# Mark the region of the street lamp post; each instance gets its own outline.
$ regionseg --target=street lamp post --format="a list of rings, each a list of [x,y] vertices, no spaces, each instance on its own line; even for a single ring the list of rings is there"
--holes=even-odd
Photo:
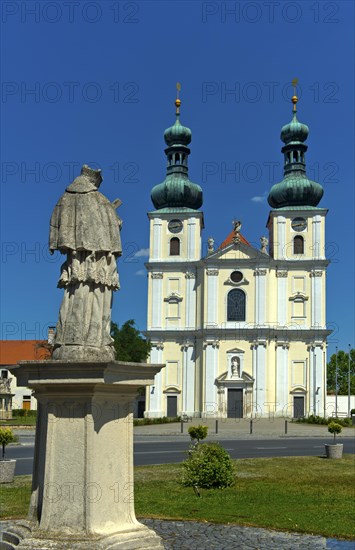
[[[351,371],[350,366],[351,360],[350,358],[351,346],[349,343],[348,365],[348,416],[350,419],[350,413],[351,407],[350,403],[351,387]]]
[[[335,378],[335,411],[337,417],[338,411],[338,347],[336,347],[336,359]]]

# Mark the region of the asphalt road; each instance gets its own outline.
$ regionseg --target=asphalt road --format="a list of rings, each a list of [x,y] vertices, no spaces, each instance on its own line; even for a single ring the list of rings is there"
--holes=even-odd
[[[324,456],[324,440],[319,438],[281,438],[283,439],[231,440],[219,440],[220,444],[229,452],[232,458],[252,458],[286,456]],[[186,457],[186,452],[189,447],[189,441],[139,441],[134,444],[134,465],[146,465],[176,463],[183,461]],[[25,445],[8,447],[6,451],[6,458],[17,458],[15,475],[27,475],[32,473],[34,447],[33,443]],[[355,453],[355,442],[353,438],[337,438],[337,443],[344,443],[344,453]],[[331,443],[329,437],[326,442]]]

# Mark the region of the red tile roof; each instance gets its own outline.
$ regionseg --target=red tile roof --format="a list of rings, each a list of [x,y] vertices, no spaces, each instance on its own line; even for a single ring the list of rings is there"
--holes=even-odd
[[[219,247],[218,250],[220,250],[224,248],[233,243],[233,240],[235,236],[235,232],[234,229],[233,229],[226,239],[223,242]],[[249,246],[250,246],[250,243],[245,239],[241,233],[240,234],[240,242]]]
[[[2,340],[0,343],[0,365],[13,365],[18,363],[18,361],[25,360],[44,360],[50,357],[50,351],[42,346],[48,343],[46,341],[36,340]]]

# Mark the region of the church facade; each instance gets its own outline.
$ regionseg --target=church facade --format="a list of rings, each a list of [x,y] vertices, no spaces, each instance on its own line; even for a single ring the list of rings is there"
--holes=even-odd
[[[326,327],[326,269],[329,262],[325,256],[325,221],[327,210],[318,206],[323,194],[322,185],[307,179],[305,158],[308,127],[297,120],[296,107],[297,99],[294,95],[292,121],[282,128],[284,164],[284,179],[271,188],[268,199],[271,208],[267,221],[268,237],[260,237],[260,249],[251,246],[242,232],[242,222],[233,221],[233,230],[219,246],[209,239],[207,254],[202,251],[203,214],[201,208],[203,200],[200,186],[191,182],[188,176],[188,159],[190,152],[191,131],[180,123],[180,99],[176,100],[176,123],[165,131],[167,173],[165,181],[154,187],[151,194],[154,210],[148,213],[150,225],[150,254],[146,266],[148,273],[148,303],[147,336],[152,342],[150,361],[167,365],[155,378],[154,385],[147,389],[145,416],[152,417],[186,415],[190,417],[232,418],[277,416],[298,417],[312,413],[324,416],[326,393],[326,339],[330,332]]]

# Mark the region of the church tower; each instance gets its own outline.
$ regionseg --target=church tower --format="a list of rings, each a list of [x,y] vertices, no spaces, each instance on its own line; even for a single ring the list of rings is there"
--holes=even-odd
[[[148,389],[146,409],[146,415],[150,417],[175,416],[182,410],[191,415],[195,412],[195,390],[196,386],[195,373],[195,337],[197,305],[197,264],[201,257],[201,234],[203,227],[203,213],[198,210],[202,205],[202,188],[188,179],[188,159],[190,154],[191,130],[180,123],[180,108],[181,102],[178,97],[175,102],[176,112],[176,122],[163,133],[166,145],[167,171],[165,180],[152,189],[151,197],[155,210],[148,213],[150,224],[150,246],[149,259],[146,265],[148,273],[148,304],[147,335],[152,344],[150,360],[154,363],[166,363],[166,367],[156,376],[155,385]]]
[[[308,126],[299,122],[297,118],[297,105],[298,99],[296,95],[292,96],[293,109],[292,121],[282,128],[280,137],[284,144],[281,150],[284,156],[284,179],[271,188],[268,198],[269,205],[272,207],[267,224],[269,231],[270,255],[275,261],[277,308],[276,314],[278,330],[287,327],[288,343],[292,342],[291,351],[280,338],[276,343],[276,400],[280,403],[293,402],[294,416],[302,416],[307,413],[323,415],[326,395],[326,338],[329,333],[326,329],[326,268],[329,263],[325,256],[325,219],[328,209],[317,207],[324,193],[321,185],[307,178],[305,156],[307,149],[305,142],[309,133]],[[303,361],[298,361],[296,349],[300,351],[305,344],[309,355]],[[289,395],[282,395],[286,380],[289,387]]]

